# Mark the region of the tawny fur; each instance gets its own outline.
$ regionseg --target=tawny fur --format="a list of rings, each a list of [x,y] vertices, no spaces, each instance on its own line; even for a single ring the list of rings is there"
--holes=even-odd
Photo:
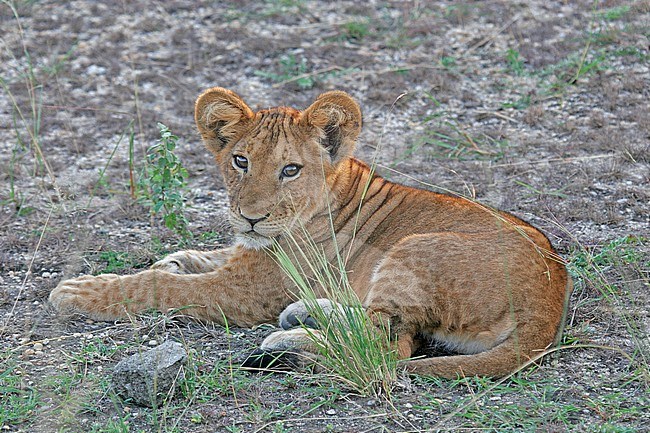
[[[413,372],[444,376],[506,374],[544,350],[553,340],[560,325],[565,295],[571,286],[565,267],[547,240],[537,229],[509,214],[493,210],[466,199],[398,185],[375,175],[367,165],[351,157],[361,126],[361,113],[356,102],[344,92],[327,92],[302,112],[287,107],[253,112],[234,92],[212,87],[197,99],[195,117],[199,132],[223,173],[230,200],[229,216],[238,241],[226,250],[202,253],[196,251],[178,252],[155,264],[152,269],[129,276],[106,275],[81,277],[61,282],[50,294],[50,301],[57,309],[81,311],[99,319],[113,319],[152,308],[164,311],[177,308],[198,319],[246,326],[275,321],[281,311],[295,300],[293,284],[267,251],[275,239],[287,249],[292,243],[283,234],[287,229],[299,234],[304,228],[333,261],[339,249],[346,258],[351,284],[369,314],[390,318],[401,358],[411,358],[418,337],[434,338],[463,355],[408,361],[407,368]],[[290,164],[302,167],[297,177],[282,177],[282,169]],[[246,170],[233,162],[234,155],[247,158]],[[336,243],[332,239],[330,218],[336,231]]]

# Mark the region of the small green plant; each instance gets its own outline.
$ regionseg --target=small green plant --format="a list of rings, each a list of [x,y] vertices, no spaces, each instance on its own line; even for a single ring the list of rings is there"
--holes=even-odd
[[[255,75],[270,79],[276,82],[281,82],[294,79],[299,88],[304,89],[311,89],[316,83],[316,77],[308,74],[307,59],[303,57],[298,60],[295,55],[290,54],[281,57],[279,63],[280,69],[280,73],[267,72],[259,70],[255,71]]]
[[[501,104],[502,108],[512,108],[518,110],[522,110],[528,108],[531,104],[531,95],[523,95],[518,99],[514,101],[509,102],[505,102]]]
[[[598,28],[596,22],[599,18],[609,21],[618,19],[630,11],[629,6],[622,6],[602,11],[595,11],[588,30],[584,47],[578,52],[573,53],[557,63],[541,70],[537,74],[544,89],[543,94],[550,94],[563,93],[568,85],[576,85],[581,80],[607,68],[611,57],[617,55],[616,51],[612,52],[606,47],[618,38],[618,31],[607,26]],[[605,46],[600,49],[593,49],[594,45]]]
[[[127,415],[114,420],[109,420],[104,424],[93,424],[91,429],[89,433],[128,433],[131,431],[129,426],[128,421],[129,416]]]
[[[623,263],[628,264],[634,264],[642,261],[642,256],[635,247],[642,243],[644,239],[634,236],[626,236],[610,241],[598,250],[592,251],[585,249],[577,250],[574,254],[571,261],[571,268],[576,276],[582,275],[595,267],[607,267]],[[649,267],[650,263],[645,263],[642,265]]]
[[[440,58],[439,62],[442,67],[447,68],[452,68],[456,66],[457,62],[456,58],[452,56],[444,56]]]
[[[368,23],[364,21],[352,21],[342,25],[342,30],[346,39],[349,41],[360,43],[364,38],[370,34],[370,29]]]
[[[141,189],[145,192],[145,196],[141,200],[146,206],[150,207],[152,215],[162,213],[164,225],[183,237],[191,237],[191,233],[188,228],[188,222],[184,214],[185,206],[183,198],[183,192],[187,185],[188,172],[182,165],[180,159],[173,153],[177,145],[178,137],[172,134],[170,130],[163,123],[158,123],[161,137],[147,152],[147,163],[144,176],[141,180]]]
[[[648,61],[650,58],[650,54],[644,53],[644,51],[637,47],[633,46],[626,46],[615,50],[613,53],[614,56],[623,57],[629,56],[636,57],[639,61],[644,62]]]
[[[99,261],[104,262],[106,266],[100,271],[103,273],[114,273],[118,271],[130,268],[134,265],[127,252],[112,251],[102,251],[99,255]]]
[[[622,6],[617,6],[597,12],[597,16],[607,21],[613,21],[621,19],[624,16],[629,13],[631,9],[630,5],[620,5]]]
[[[608,63],[607,56],[608,56],[604,50],[596,51],[591,50],[591,40],[589,40],[581,53],[575,53],[555,64],[541,70],[536,73],[540,80],[540,86],[542,89],[541,95],[547,96],[550,95],[563,94],[570,85],[575,85],[579,84],[579,80],[589,77],[596,72],[606,69]]]
[[[284,16],[300,14],[304,14],[307,9],[304,0],[264,0],[264,8],[261,12],[261,17],[278,16],[280,15]]]
[[[519,76],[523,75],[524,71],[524,61],[520,57],[520,53],[510,47],[506,52],[506,61],[508,65],[509,70],[515,74],[515,75]]]
[[[531,195],[530,193],[529,196],[542,196],[546,195],[551,196],[556,196],[562,198],[568,198],[567,194],[561,192],[569,186],[567,185],[559,189],[538,189],[531,185],[519,180],[514,180],[515,183],[531,191]]]
[[[462,24],[466,21],[473,15],[473,9],[477,6],[473,6],[465,2],[461,2],[458,4],[453,4],[448,6],[444,8],[444,17],[452,22],[463,25]]]
[[[245,389],[249,388],[253,379],[245,371],[231,368],[230,360],[219,360],[213,363],[202,360],[192,359],[191,368],[187,369],[185,378],[181,384],[181,389],[186,398],[200,403],[212,401],[218,396],[227,396]]]
[[[26,198],[24,194],[19,191],[15,183],[16,177],[15,173],[18,156],[25,148],[21,149],[20,144],[20,139],[17,144],[12,150],[12,155],[8,169],[9,187],[8,196],[0,201],[1,205],[12,205],[15,210],[17,216],[22,217],[27,215],[32,212],[34,208],[26,205]]]

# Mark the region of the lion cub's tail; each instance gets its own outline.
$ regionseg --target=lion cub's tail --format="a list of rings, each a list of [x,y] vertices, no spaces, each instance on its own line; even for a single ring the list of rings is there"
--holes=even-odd
[[[516,350],[513,339],[509,339],[487,351],[470,355],[461,355],[443,356],[419,359],[406,360],[406,370],[411,373],[454,379],[458,377],[475,376],[491,376],[495,377],[504,376],[512,372],[530,359],[524,355],[517,355],[522,349]]]

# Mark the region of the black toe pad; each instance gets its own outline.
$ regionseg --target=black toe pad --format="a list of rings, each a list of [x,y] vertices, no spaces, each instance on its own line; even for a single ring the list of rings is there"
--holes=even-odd
[[[260,349],[256,349],[242,363],[241,368],[251,370],[267,370],[284,371],[296,369],[299,365],[299,355],[295,353],[284,351],[268,351]]]

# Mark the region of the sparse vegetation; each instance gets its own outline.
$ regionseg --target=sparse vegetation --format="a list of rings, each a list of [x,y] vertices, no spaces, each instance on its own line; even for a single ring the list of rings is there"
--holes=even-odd
[[[300,89],[305,90],[311,89],[319,83],[339,76],[343,76],[357,71],[355,67],[347,68],[332,67],[314,71],[309,69],[307,59],[304,57],[297,58],[293,53],[280,57],[279,64],[280,73],[256,70],[255,75],[272,80],[277,85],[293,83]]]
[[[644,250],[649,239],[635,236],[627,236],[613,240],[598,248],[589,249],[582,247],[575,250],[572,255],[569,268],[579,285],[579,290],[584,291],[590,289],[595,290],[610,306],[618,311],[617,317],[621,322],[634,342],[635,350],[633,356],[639,374],[638,379],[644,380],[646,385],[650,385],[650,342],[647,330],[636,315],[626,311],[628,305],[636,305],[636,301],[631,297],[630,284],[638,284],[647,288],[650,287],[650,257],[639,253],[639,249]],[[629,282],[625,279],[624,275],[631,271],[639,280]]]
[[[508,144],[505,139],[491,137],[486,134],[475,135],[459,120],[446,111],[441,103],[432,94],[425,92],[425,98],[435,107],[433,113],[423,118],[423,124],[427,126],[425,132],[403,156],[392,163],[393,167],[404,159],[410,157],[420,148],[424,148],[427,157],[436,159],[440,158],[459,159],[487,159],[498,160],[503,156]]]
[[[15,23],[15,28],[22,53],[21,61],[10,50],[9,55],[18,70],[14,72],[12,80],[3,73],[0,76],[0,86],[10,103],[13,129],[15,136],[15,145],[11,151],[12,157],[9,170],[10,182],[9,201],[13,203],[19,215],[30,209],[26,204],[26,196],[16,189],[15,176],[19,161],[17,155],[31,154],[32,158],[30,171],[35,176],[46,175],[60,198],[61,194],[56,180],[56,176],[43,152],[41,144],[41,136],[43,101],[43,84],[37,75],[36,66],[27,45],[22,24],[15,2],[7,0],[2,0],[0,7],[7,8]],[[19,81],[23,81],[21,91],[26,92],[26,102],[18,100],[12,87],[13,81]],[[46,70],[51,74],[46,78],[51,78],[58,72],[59,67]]]

